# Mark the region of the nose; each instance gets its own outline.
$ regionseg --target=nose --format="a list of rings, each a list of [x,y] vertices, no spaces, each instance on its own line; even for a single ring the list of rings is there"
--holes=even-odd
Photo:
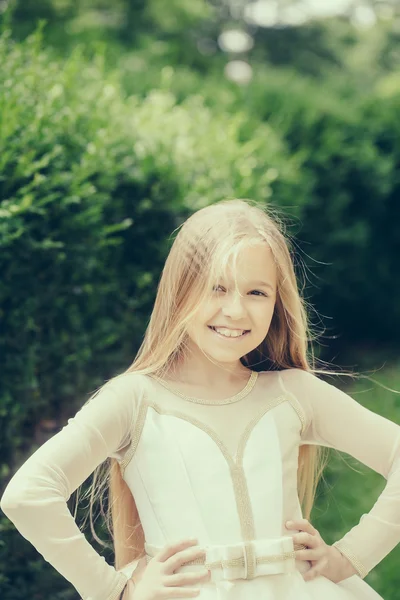
[[[245,313],[245,311],[240,294],[238,293],[226,294],[224,297],[222,305],[222,311],[224,315],[229,317],[233,319],[238,319],[242,318]]]

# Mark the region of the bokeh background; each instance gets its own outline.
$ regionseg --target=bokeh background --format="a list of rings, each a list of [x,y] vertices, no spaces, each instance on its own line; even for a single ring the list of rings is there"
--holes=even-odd
[[[139,348],[152,306],[162,265],[171,243],[170,233],[193,211],[220,199],[242,197],[270,204],[283,216],[296,254],[296,267],[315,330],[320,334],[315,354],[332,365],[372,376],[377,382],[342,377],[333,382],[366,406],[400,424],[400,396],[400,378],[398,354],[400,326],[400,9],[397,2],[357,0],[167,0],[0,0],[0,492],[27,455],[60,429],[103,380],[127,368]],[[333,451],[312,517],[328,544],[341,537],[372,506],[386,481],[351,458]],[[77,600],[77,593],[1,515],[0,520],[0,597],[4,600]],[[366,580],[387,600],[400,598],[400,553],[398,547],[369,574]],[[113,552],[99,548],[86,531],[91,543],[111,561]]]

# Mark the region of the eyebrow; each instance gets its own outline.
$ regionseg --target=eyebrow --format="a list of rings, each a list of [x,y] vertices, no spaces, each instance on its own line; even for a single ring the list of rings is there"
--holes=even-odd
[[[268,288],[272,291],[274,291],[274,287],[270,283],[262,281],[253,281],[248,283],[252,284],[251,285],[267,287]]]
[[[260,280],[256,280],[254,281],[249,281],[248,284],[250,286],[261,286],[269,288],[273,293],[275,290],[274,286],[268,282],[267,282]]]

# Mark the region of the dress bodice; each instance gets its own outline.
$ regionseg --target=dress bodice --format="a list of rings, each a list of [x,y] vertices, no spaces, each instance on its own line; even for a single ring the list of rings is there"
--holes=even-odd
[[[301,511],[297,493],[297,464],[303,419],[298,406],[280,384],[277,372],[258,373],[251,388],[239,400],[230,403],[200,404],[190,402],[164,387],[150,376],[146,378],[147,389],[141,400],[133,433],[134,445],[118,455],[124,477],[134,496],[147,542],[151,545],[162,546],[174,539],[196,537],[204,544],[232,543],[260,538],[274,538],[289,534],[284,525],[287,519],[301,517]]]
[[[244,390],[228,401],[198,403],[174,392],[152,376],[136,372],[126,373],[112,379],[77,412],[59,432],[34,452],[11,479],[1,499],[1,508],[27,540],[73,585],[84,600],[117,600],[130,574],[123,569],[118,571],[97,553],[79,529],[68,509],[67,501],[74,492],[106,458],[115,458],[119,463],[122,475],[135,500],[145,536],[145,549],[149,558],[161,547],[184,538],[196,537],[207,550],[206,562],[212,566],[213,580],[201,588],[204,600],[254,600],[321,600],[376,600],[381,598],[361,579],[396,546],[400,538],[400,426],[368,410],[340,389],[301,369],[254,373]],[[285,529],[285,520],[301,518],[297,487],[299,449],[303,445],[322,445],[348,453],[386,478],[386,486],[369,512],[336,544],[341,553],[351,562],[358,574],[336,584],[324,577],[304,583],[301,574],[306,562],[294,559],[293,532]],[[191,569],[197,565],[183,565],[182,569]]]

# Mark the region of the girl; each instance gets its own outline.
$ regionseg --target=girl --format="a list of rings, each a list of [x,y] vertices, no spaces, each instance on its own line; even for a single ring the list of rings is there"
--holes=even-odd
[[[84,600],[150,600],[200,597],[205,600],[375,600],[381,597],[362,579],[400,540],[400,426],[363,408],[348,395],[317,377],[308,355],[309,331],[304,300],[299,297],[289,244],[276,220],[255,204],[242,200],[222,201],[194,213],[179,230],[165,265],[143,344],[130,368],[106,383],[57,434],[34,453],[11,479],[0,505],[22,534],[74,586]],[[319,452],[324,445],[349,453],[387,478],[387,485],[370,512],[334,546],[328,546],[308,520],[321,467]],[[110,515],[112,520],[116,567],[107,564],[82,535],[66,505],[71,494],[89,477],[105,460],[109,459]]]

